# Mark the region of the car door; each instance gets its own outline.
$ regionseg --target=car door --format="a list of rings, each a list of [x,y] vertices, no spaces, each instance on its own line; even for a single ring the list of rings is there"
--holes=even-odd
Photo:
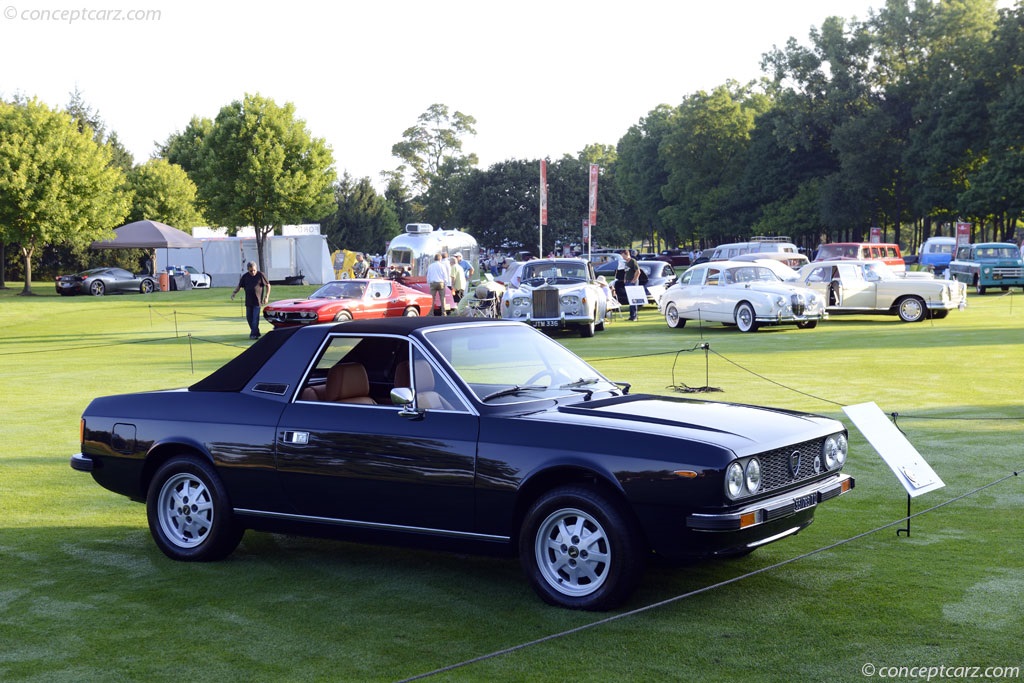
[[[474,493],[479,417],[464,404],[451,383],[432,362],[433,379],[449,400],[455,391],[455,401],[447,400],[445,407],[433,407],[416,413],[393,405],[296,400],[285,408],[277,430],[277,468],[284,489],[298,515],[359,527],[417,530],[431,529],[470,533],[475,530]],[[332,354],[330,347],[323,355],[331,361],[345,362],[344,346],[373,341],[370,337],[337,336],[331,343],[343,351]]]
[[[130,272],[124,269],[118,268],[112,268],[107,272],[110,279],[110,284],[108,287],[108,292],[125,292],[136,291],[141,283],[141,279],[137,278]]]
[[[730,296],[730,288],[726,287],[724,279],[725,269],[715,266],[709,266],[705,272],[705,277],[699,299],[699,307],[702,319],[720,322],[734,322],[733,309],[735,305]]]
[[[863,275],[863,265],[856,263],[842,263],[837,266],[840,286],[839,308],[858,310],[874,310],[876,306],[876,283],[866,281]]]

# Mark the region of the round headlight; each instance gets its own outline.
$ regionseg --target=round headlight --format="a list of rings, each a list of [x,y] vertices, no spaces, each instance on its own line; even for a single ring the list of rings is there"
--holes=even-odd
[[[758,491],[761,481],[761,467],[759,462],[756,458],[752,458],[747,464],[745,468],[745,475],[744,479],[747,491],[752,495]]]
[[[737,462],[733,462],[727,467],[726,474],[726,489],[729,497],[735,499],[740,495],[743,489],[744,479],[743,467]]]
[[[844,465],[847,458],[848,450],[848,442],[845,436],[840,434],[836,436],[838,465],[840,466]]]
[[[835,468],[839,464],[838,455],[838,444],[836,438],[831,436],[825,440],[823,448],[823,457],[826,468],[830,470]]]

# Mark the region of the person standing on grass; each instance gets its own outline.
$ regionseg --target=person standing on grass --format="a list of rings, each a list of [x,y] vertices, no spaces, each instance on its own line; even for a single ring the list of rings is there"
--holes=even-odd
[[[261,306],[268,303],[271,286],[266,276],[259,270],[255,262],[249,261],[247,265],[247,272],[241,276],[238,284],[231,295],[232,301],[240,289],[244,289],[245,295],[246,318],[250,328],[250,339],[260,338],[259,325]]]
[[[426,275],[432,300],[432,306],[435,311],[439,310],[438,315],[446,315],[446,293],[451,284],[451,267],[447,259],[440,253],[436,253],[433,261],[428,267]],[[440,300],[439,309],[436,304],[438,297]]]
[[[624,262],[624,284],[627,286],[634,286],[639,284],[640,270],[638,263],[628,248],[621,252]],[[630,302],[630,310],[629,321],[637,321],[638,317],[638,305],[634,304]]]

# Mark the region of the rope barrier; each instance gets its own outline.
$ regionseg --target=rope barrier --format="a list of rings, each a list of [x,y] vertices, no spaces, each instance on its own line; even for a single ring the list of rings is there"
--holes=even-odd
[[[895,526],[904,524],[911,519],[925,515],[969,497],[1012,478],[1019,476],[1020,468],[996,480],[926,509],[906,516],[872,529],[764,567],[638,608],[589,623],[476,657],[407,678],[401,679],[399,683],[420,680],[469,666],[528,648],[644,613],[763,574],[776,570],[799,561],[853,542]]]

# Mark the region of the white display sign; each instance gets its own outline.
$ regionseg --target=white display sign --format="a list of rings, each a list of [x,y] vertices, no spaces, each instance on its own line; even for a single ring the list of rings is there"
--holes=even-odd
[[[904,435],[888,418],[874,402],[842,407],[844,411],[878,454],[889,466],[911,497],[944,487],[944,483]]]
[[[645,305],[647,302],[647,296],[645,288],[643,286],[635,285],[627,285],[625,288],[627,298],[630,305]]]

